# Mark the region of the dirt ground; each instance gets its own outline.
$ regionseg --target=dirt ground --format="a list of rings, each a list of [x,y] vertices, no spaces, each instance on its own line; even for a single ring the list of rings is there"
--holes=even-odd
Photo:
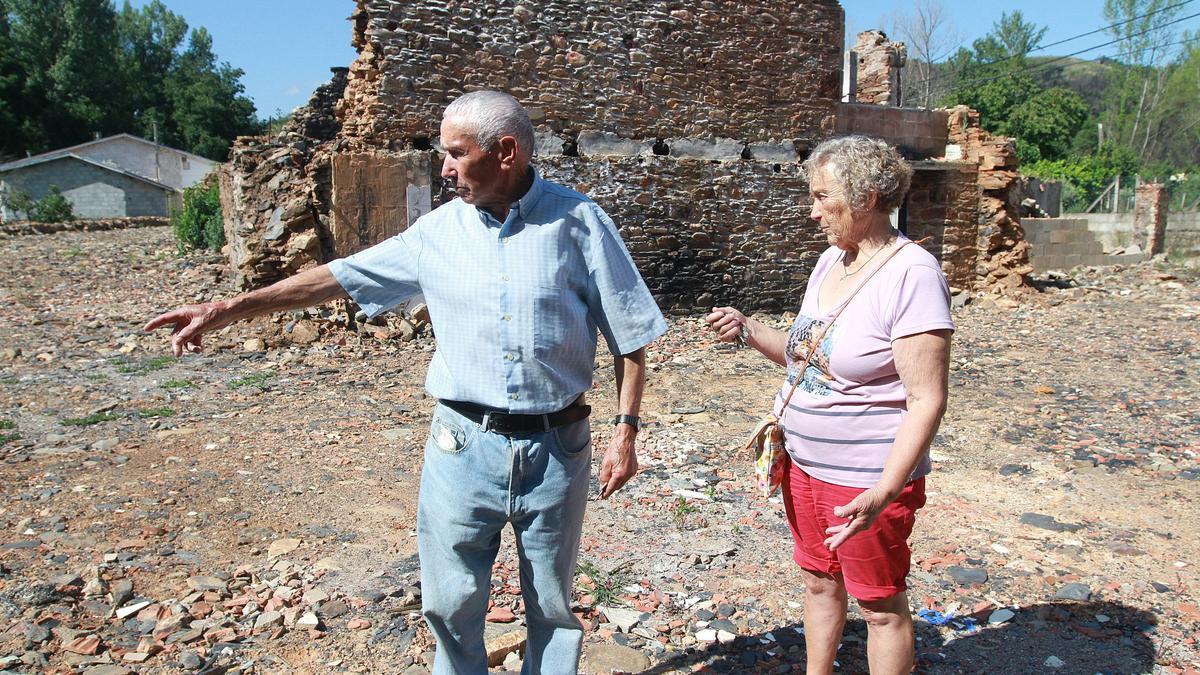
[[[414,520],[421,451],[432,402],[421,391],[434,340],[427,332],[407,342],[400,324],[348,326],[340,306],[290,313],[237,325],[210,339],[205,355],[170,358],[165,334],[143,335],[139,326],[171,305],[233,294],[220,257],[175,254],[169,229],[24,236],[0,240],[0,476],[0,672],[124,673],[425,672],[431,644],[420,618]],[[919,671],[934,673],[1176,673],[1200,670],[1198,589],[1200,468],[1200,292],[1196,271],[1156,262],[1045,279],[1021,303],[983,296],[957,309],[949,411],[934,445],[929,505],[919,513],[909,594],[917,620]],[[673,318],[671,331],[652,346],[637,478],[608,502],[591,493],[575,606],[588,629],[583,669],[588,672],[779,672],[803,670],[802,593],[780,504],[752,494],[750,461],[734,449],[770,401],[782,373],[752,351],[713,343],[695,316]],[[506,540],[494,576],[489,628],[495,645],[518,642],[523,619],[514,551]],[[838,661],[842,672],[866,672],[865,625],[852,611]],[[592,399],[598,421],[613,414],[611,361],[602,347]],[[519,650],[501,668],[517,669]]]

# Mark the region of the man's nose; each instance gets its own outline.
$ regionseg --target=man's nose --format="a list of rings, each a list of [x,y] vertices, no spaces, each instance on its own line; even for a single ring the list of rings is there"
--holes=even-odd
[[[444,160],[442,166],[440,174],[442,178],[450,178],[452,175],[452,159],[448,154]]]

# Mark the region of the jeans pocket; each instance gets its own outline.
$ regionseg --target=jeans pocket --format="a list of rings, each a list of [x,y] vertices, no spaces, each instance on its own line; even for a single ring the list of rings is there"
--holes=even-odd
[[[439,409],[435,414],[431,423],[430,438],[440,451],[449,454],[459,454],[465,450],[474,436],[475,430],[474,425],[462,425]]]
[[[553,431],[557,448],[560,453],[568,458],[572,458],[582,455],[591,448],[592,440],[589,419],[584,419],[577,422],[557,427]]]

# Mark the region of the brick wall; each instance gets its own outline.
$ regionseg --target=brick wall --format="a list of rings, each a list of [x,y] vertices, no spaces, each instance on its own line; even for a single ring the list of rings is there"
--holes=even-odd
[[[966,289],[973,288],[978,257],[978,227],[980,194],[977,165],[967,162],[918,162],[905,207],[906,233],[914,240],[930,238],[923,246],[938,258],[951,286]]]

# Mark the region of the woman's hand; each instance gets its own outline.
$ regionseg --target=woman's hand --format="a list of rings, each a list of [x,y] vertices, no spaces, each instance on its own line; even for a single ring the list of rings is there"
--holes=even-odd
[[[709,326],[717,335],[719,340],[726,342],[733,342],[737,340],[742,330],[748,321],[747,317],[739,311],[731,307],[718,307],[713,310],[705,319]]]
[[[849,519],[846,523],[826,528],[826,534],[830,536],[823,542],[831,551],[835,550],[851,537],[869,527],[883,510],[895,498],[888,495],[886,491],[877,486],[868,489],[861,493],[846,505],[835,507],[833,511],[836,517]]]

